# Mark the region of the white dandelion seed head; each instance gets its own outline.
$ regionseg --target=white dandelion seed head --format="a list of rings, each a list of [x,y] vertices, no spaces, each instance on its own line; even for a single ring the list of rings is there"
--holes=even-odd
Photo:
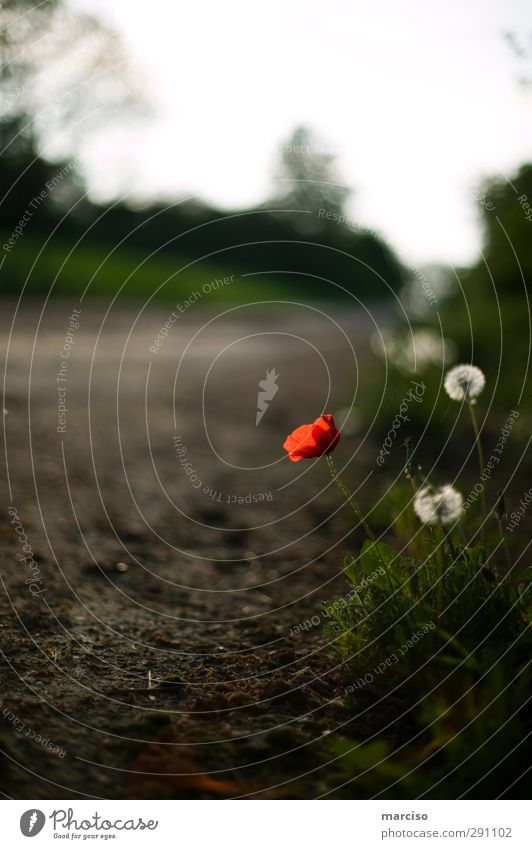
[[[445,376],[444,387],[447,393],[452,400],[459,401],[465,400],[472,404],[476,403],[476,400],[483,390],[486,382],[484,374],[478,367],[471,365],[458,365],[450,370]]]
[[[422,523],[440,526],[447,526],[453,524],[460,518],[463,512],[463,496],[449,484],[436,488],[429,485],[420,488],[417,492],[414,499],[414,511]]]

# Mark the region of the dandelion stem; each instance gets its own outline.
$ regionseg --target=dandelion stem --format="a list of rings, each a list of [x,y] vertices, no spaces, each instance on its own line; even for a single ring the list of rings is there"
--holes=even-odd
[[[449,548],[454,565],[457,559],[457,555],[452,536],[452,532],[453,531],[449,530],[446,535],[445,539],[446,538]]]
[[[505,556],[506,563],[507,567],[507,574],[509,575],[511,570],[510,559],[507,545],[503,530],[502,521],[500,515],[497,519],[500,536],[503,549]]]
[[[479,464],[480,478],[481,479],[485,469],[483,452],[479,429],[474,407],[472,403],[468,403],[472,424],[474,432]],[[486,548],[486,501],[484,485],[482,483],[481,498],[481,538],[484,545]]]
[[[436,534],[435,533],[434,526],[429,524],[428,526],[431,539],[431,541],[433,548],[431,551],[436,548],[437,544]]]
[[[466,537],[463,527],[458,523],[457,527],[458,527],[460,535],[463,545],[464,549],[469,547],[469,542],[467,538]]]
[[[440,618],[442,613],[443,603],[443,575],[445,570],[444,557],[444,539],[443,530],[441,527],[438,534],[437,553],[436,586],[436,609],[437,617]]]

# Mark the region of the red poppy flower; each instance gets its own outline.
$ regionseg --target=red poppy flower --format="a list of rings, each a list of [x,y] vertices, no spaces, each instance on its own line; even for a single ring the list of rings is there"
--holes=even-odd
[[[336,447],[341,436],[335,425],[332,415],[326,414],[315,420],[313,424],[302,425],[294,430],[287,438],[283,446],[287,452],[291,461],[296,462],[302,459],[308,459],[321,456],[330,452]]]

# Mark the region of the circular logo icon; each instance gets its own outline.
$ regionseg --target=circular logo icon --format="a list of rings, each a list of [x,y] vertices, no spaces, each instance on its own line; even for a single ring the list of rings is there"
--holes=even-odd
[[[28,837],[32,837],[36,835],[41,831],[45,824],[46,820],[45,814],[41,811],[37,809],[30,809],[23,813],[20,819],[20,828],[23,835]]]

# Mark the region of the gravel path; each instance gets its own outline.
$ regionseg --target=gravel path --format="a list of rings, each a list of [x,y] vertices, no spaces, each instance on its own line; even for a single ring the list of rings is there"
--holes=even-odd
[[[27,304],[19,311],[9,338],[15,303],[2,303],[0,326],[5,377],[5,456],[8,466],[7,506],[1,523],[0,712],[0,789],[11,798],[317,796],[331,778],[327,737],[337,731],[364,737],[366,719],[352,729],[320,611],[322,601],[346,590],[339,572],[344,556],[358,540],[329,483],[324,462],[291,464],[281,446],[291,428],[349,404],[366,354],[373,319],[362,312],[319,307],[231,308],[221,315],[195,304],[172,318],[172,306],[142,310],[55,301],[41,313],[41,304]],[[364,465],[365,446],[346,433],[336,456],[353,478]],[[258,384],[275,369],[278,392],[256,426]],[[306,632],[296,626],[310,619]]]

